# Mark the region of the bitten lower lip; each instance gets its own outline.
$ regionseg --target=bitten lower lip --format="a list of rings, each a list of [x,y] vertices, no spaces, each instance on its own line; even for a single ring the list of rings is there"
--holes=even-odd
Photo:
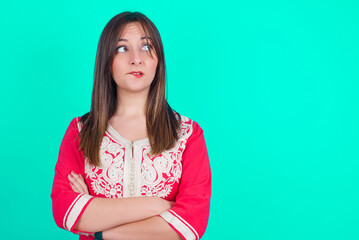
[[[138,78],[141,78],[144,74],[142,72],[131,72],[130,74]],[[135,73],[136,73],[137,73],[136,75]],[[140,73],[139,75],[138,73]]]
[[[144,75],[142,74],[132,74],[134,73],[130,74],[138,78],[140,78]]]

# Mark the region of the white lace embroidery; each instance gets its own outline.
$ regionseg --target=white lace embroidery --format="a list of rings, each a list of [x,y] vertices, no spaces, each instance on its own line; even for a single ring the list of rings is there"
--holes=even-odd
[[[168,196],[173,188],[173,183],[179,183],[182,173],[182,154],[186,146],[187,141],[192,132],[192,122],[188,117],[181,116],[181,129],[179,132],[179,139],[174,147],[156,156],[150,156],[151,149],[150,145],[144,146],[142,153],[141,176],[135,176],[141,178],[141,195],[164,197]],[[104,136],[101,144],[100,155],[101,167],[97,167],[89,163],[88,159],[85,157],[85,170],[86,178],[90,178],[92,190],[97,194],[105,195],[108,198],[118,198],[123,197],[124,156],[125,152],[125,147],[111,139],[110,137]]]
[[[141,170],[142,180],[141,195],[151,196],[166,197],[171,193],[173,183],[179,183],[182,173],[182,166],[181,162],[182,158],[182,154],[185,148],[187,140],[192,133],[192,121],[186,117],[182,116],[181,125],[181,129],[179,133],[179,139],[176,144],[173,148],[166,151],[157,156],[152,156],[148,153],[152,150],[149,145],[144,149],[143,154],[142,168]]]
[[[100,194],[104,195],[108,198],[118,198],[123,196],[123,175],[124,169],[123,160],[125,149],[120,144],[113,142],[108,136],[104,136],[101,144],[100,155],[101,163],[101,167],[90,164],[87,158],[85,158],[85,169],[86,177],[91,178],[91,187],[96,194]]]

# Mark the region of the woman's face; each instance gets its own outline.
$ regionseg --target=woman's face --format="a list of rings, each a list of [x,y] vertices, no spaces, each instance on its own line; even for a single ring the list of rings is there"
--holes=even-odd
[[[148,39],[148,45],[145,38],[145,34],[139,22],[134,22],[126,25],[120,38],[117,43],[116,52],[113,59],[112,66],[112,76],[117,85],[117,91],[134,92],[148,92],[155,75],[158,61],[151,39]],[[152,48],[152,57],[150,54],[149,49]],[[132,73],[134,72],[140,72],[140,74]]]

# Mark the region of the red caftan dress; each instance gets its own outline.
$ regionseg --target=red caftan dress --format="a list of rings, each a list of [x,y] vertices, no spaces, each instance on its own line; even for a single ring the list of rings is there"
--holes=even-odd
[[[92,233],[75,231],[74,227],[88,205],[95,197],[112,198],[122,198],[140,196],[156,196],[171,201],[176,201],[172,209],[159,214],[184,240],[191,240],[200,239],[204,233],[207,225],[209,215],[211,188],[211,174],[208,156],[203,131],[197,123],[185,116],[181,116],[181,130],[179,134],[179,139],[174,147],[155,156],[150,155],[151,146],[148,138],[132,142],[123,137],[109,124],[101,143],[100,154],[101,167],[92,165],[79,149],[80,138],[76,139],[82,127],[79,121],[80,117],[74,118],[67,129],[61,144],[57,163],[55,169],[55,174],[51,196],[55,221],[58,226],[72,232],[80,235],[80,240],[94,239]],[[66,176],[72,171],[82,175],[86,182],[90,194],[80,194],[73,191]]]

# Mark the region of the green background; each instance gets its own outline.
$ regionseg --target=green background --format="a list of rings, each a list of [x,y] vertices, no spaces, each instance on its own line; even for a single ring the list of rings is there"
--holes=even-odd
[[[59,147],[66,129],[72,118],[86,113],[90,106],[96,48],[103,27],[115,15],[123,11],[140,11],[147,15],[159,29],[164,44],[168,76],[168,99],[174,109],[198,122],[204,130],[212,169],[213,183],[210,220],[204,239],[282,240],[341,239],[350,240],[359,239],[358,175],[359,165],[359,116],[358,111],[359,69],[359,2],[354,0],[232,1],[101,1],[21,1],[2,1],[0,8],[1,36],[0,40],[1,162],[1,239],[78,239],[75,235],[57,227],[52,216],[50,194]]]

